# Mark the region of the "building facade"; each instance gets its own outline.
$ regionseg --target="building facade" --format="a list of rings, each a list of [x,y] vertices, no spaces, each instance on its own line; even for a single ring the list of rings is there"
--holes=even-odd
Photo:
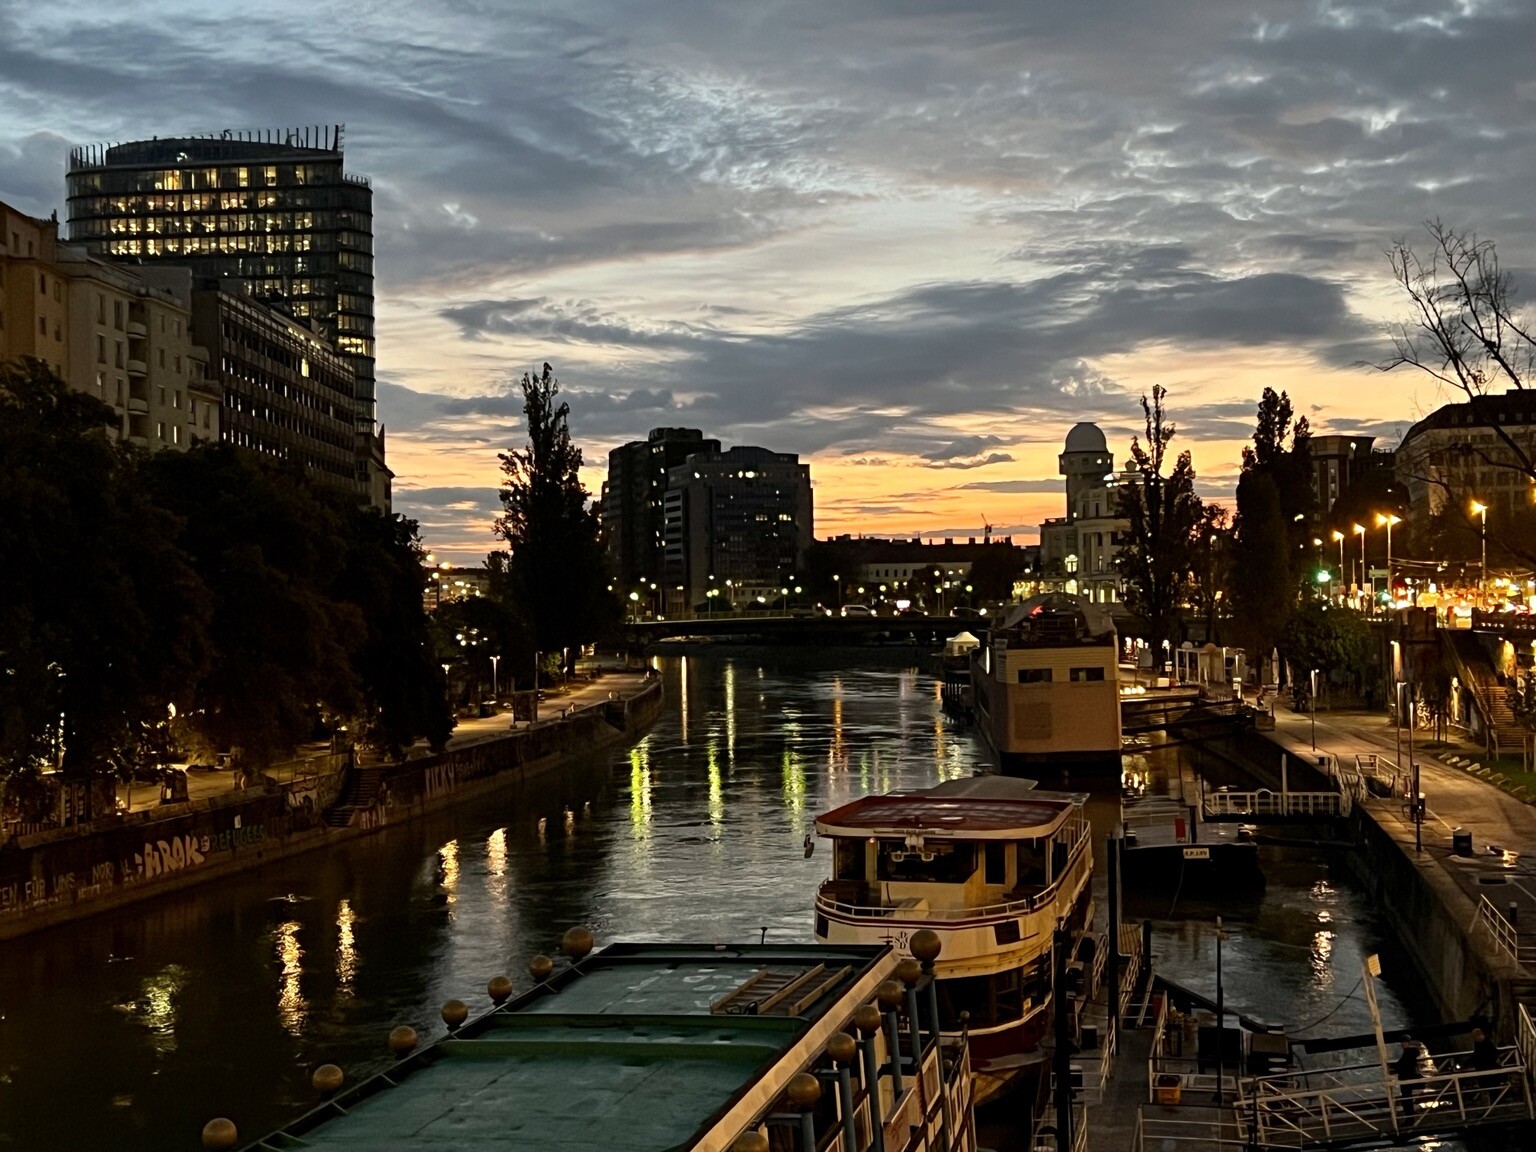
[[[237,293],[218,280],[194,280],[190,299],[194,330],[207,346],[211,365],[223,387],[222,440],[237,447],[290,462],[319,483],[362,500],[370,495],[358,476],[352,402],[356,385],[352,360],[295,319]]]
[[[716,448],[696,453],[669,471],[664,500],[662,588],[667,611],[678,612],[705,601],[712,591],[730,604],[745,605],[779,598],[784,583],[802,566],[813,537],[813,503],[809,467],[794,454],[776,453],[760,447],[738,446],[723,452]]]
[[[1371,465],[1374,437],[1358,435],[1313,435],[1308,442],[1311,466],[1315,513],[1319,519],[1326,519],[1338,498],[1363,471]]]
[[[665,496],[669,473],[695,453],[720,451],[719,440],[706,440],[701,430],[685,428],[653,428],[644,441],[632,441],[609,452],[609,471],[601,495],[603,541],[615,580],[624,587],[646,585],[663,579],[662,565]]]
[[[1117,475],[1103,432],[1093,423],[1079,423],[1069,431],[1059,458],[1059,473],[1065,477],[1066,515],[1046,520],[1040,527],[1040,549],[1038,591],[1082,595],[1095,604],[1116,604],[1122,599],[1122,580],[1114,565],[1123,533],[1129,529],[1126,521],[1117,515],[1119,496],[1125,485],[1134,482],[1129,470]]]
[[[200,441],[219,438],[221,390],[207,375],[207,352],[194,341],[186,299],[130,267],[115,265],[89,256],[83,247],[58,241],[56,221],[33,220],[0,203],[0,358],[36,357],[70,386],[111,406],[117,417],[109,429],[120,439],[150,450],[185,449]]]
[[[1489,507],[1489,524],[1508,523],[1513,516],[1533,510],[1536,492],[1519,456],[1536,462],[1536,392],[1515,390],[1442,406],[1409,429],[1397,451],[1395,462],[1397,479],[1407,488],[1410,520],[1422,524],[1451,505],[1464,505],[1473,500]]]

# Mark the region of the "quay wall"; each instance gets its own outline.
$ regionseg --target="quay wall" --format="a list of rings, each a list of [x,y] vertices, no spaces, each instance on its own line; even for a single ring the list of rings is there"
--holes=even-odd
[[[1434,858],[1414,854],[1412,825],[1400,818],[1401,800],[1372,798],[1356,805],[1341,844],[1350,848],[1341,858],[1353,881],[1368,894],[1415,969],[1415,975],[1434,1000],[1438,1012],[1445,1020],[1465,1020],[1480,1014],[1490,1018],[1503,1036],[1514,1035],[1516,1001],[1510,983],[1519,970],[1497,950],[1478,925],[1476,904]],[[1303,752],[1286,746],[1269,733],[1261,732],[1245,742],[1232,760],[1257,761],[1266,773],[1277,773],[1280,755],[1288,755],[1290,785],[1293,789],[1334,787]]]
[[[1517,967],[1495,947],[1478,923],[1476,905],[1437,860],[1414,858],[1411,826],[1396,819],[1400,801],[1374,799],[1359,806],[1355,814],[1356,848],[1345,857],[1353,879],[1370,895],[1384,922],[1391,925],[1445,1020],[1465,1020],[1482,1013],[1492,1020],[1501,1036],[1514,1036],[1516,1001],[1510,982],[1519,975]]]
[[[20,837],[0,847],[0,939],[12,938],[56,924],[166,894],[401,823],[530,780],[573,759],[636,739],[654,722],[662,707],[661,682],[655,679],[633,695],[575,711],[569,716],[402,763],[350,768],[348,772],[359,778],[375,772],[379,786],[372,804],[343,812],[345,822],[333,827],[325,817],[338,799],[345,803],[347,782],[338,776],[293,787],[250,789]]]

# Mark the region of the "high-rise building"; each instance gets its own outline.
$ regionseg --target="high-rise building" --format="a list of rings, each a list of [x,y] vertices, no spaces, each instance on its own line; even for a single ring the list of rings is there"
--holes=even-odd
[[[719,451],[719,440],[706,440],[698,428],[659,428],[651,430],[646,440],[629,442],[610,451],[608,476],[601,497],[603,537],[612,572],[619,583],[627,587],[656,582],[662,578],[663,503],[670,471],[696,452]]]
[[[1314,502],[1314,515],[1319,521],[1326,518],[1340,495],[1348,489],[1352,481],[1372,463],[1373,436],[1351,435],[1312,435],[1308,441],[1309,457],[1313,476]]]
[[[802,567],[813,536],[813,506],[809,467],[794,454],[776,453],[760,447],[736,446],[722,453],[717,447],[696,453],[670,471],[664,497],[663,558],[664,601],[671,612],[702,602],[712,589],[730,603],[744,604],[777,599],[783,583]]]
[[[287,314],[333,345],[350,363],[354,389],[345,414],[354,428],[353,465],[357,490],[375,498],[389,487],[381,437],[376,435],[372,193],[368,180],[345,173],[341,126],[324,126],[274,132],[225,132],[213,137],[171,137],[73,149],[67,178],[70,240],[84,242],[96,256],[139,264],[174,264]]]

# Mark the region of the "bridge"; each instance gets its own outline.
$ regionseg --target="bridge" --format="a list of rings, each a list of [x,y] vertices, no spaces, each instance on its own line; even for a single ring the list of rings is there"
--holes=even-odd
[[[713,614],[695,614],[627,621],[622,627],[627,640],[640,646],[669,638],[690,637],[729,639],[746,642],[821,645],[901,644],[937,648],[959,632],[986,628],[988,621],[940,616],[833,616],[750,610]]]

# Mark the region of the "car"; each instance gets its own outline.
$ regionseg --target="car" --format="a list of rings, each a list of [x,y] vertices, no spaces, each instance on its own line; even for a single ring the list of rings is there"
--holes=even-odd
[[[871,606],[860,604],[851,604],[842,606],[841,615],[846,618],[863,617],[873,617],[877,614]]]
[[[896,616],[903,618],[926,618],[926,613],[919,609],[912,607],[897,610]]]
[[[950,610],[950,617],[958,619],[978,619],[982,618],[983,613],[974,608],[961,606],[958,606]]]

